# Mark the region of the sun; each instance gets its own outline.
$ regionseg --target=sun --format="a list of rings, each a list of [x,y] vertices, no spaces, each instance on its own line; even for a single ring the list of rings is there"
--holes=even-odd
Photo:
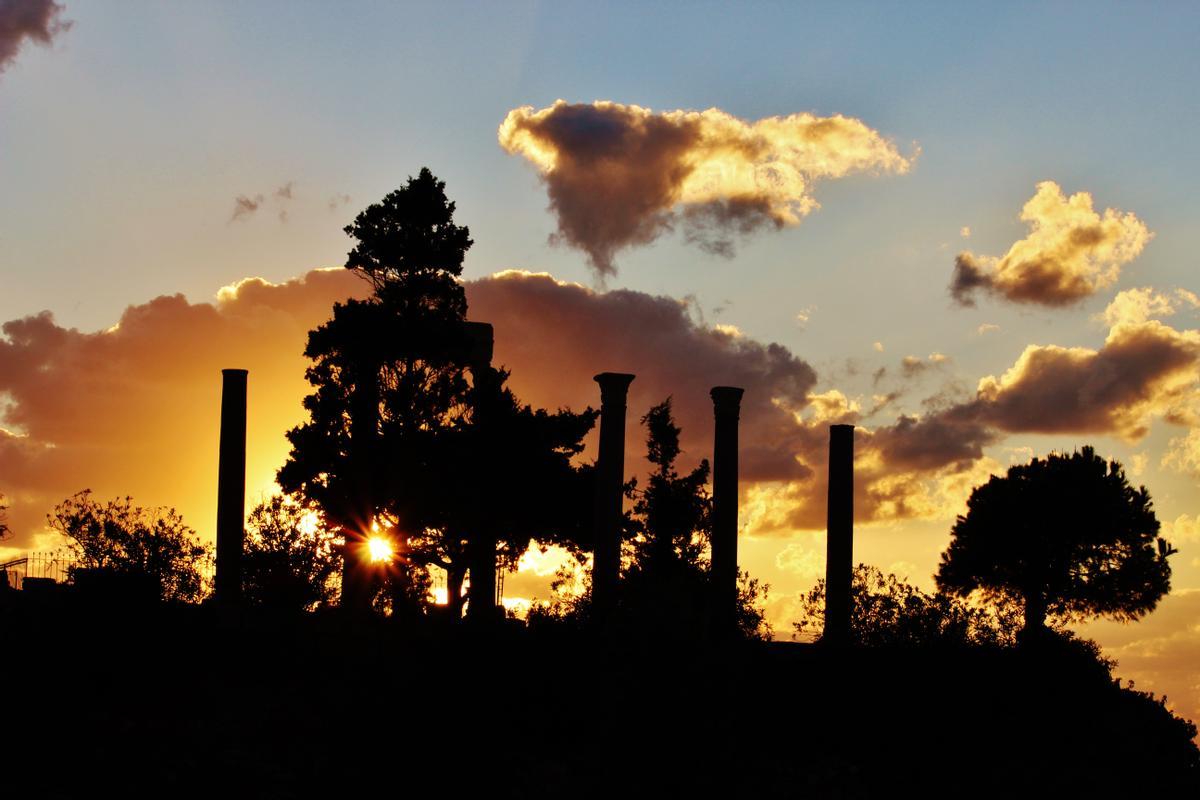
[[[391,541],[386,538],[378,536],[373,536],[368,538],[366,543],[370,561],[376,563],[387,563],[392,561],[394,556],[394,549]]]

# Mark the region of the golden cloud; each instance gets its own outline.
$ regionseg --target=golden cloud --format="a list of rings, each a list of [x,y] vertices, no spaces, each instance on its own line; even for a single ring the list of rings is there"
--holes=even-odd
[[[720,110],[654,112],[647,108],[604,101],[572,105],[560,100],[546,108],[520,107],[509,112],[498,131],[499,142],[507,152],[520,155],[534,164],[544,180],[559,226],[554,238],[583,251],[600,276],[615,274],[614,255],[621,249],[652,241],[681,222],[686,240],[716,254],[731,255],[734,235],[747,235],[759,229],[793,226],[820,206],[811,193],[815,182],[859,172],[906,173],[914,161],[901,155],[890,141],[858,119],[837,115],[826,118],[804,113],[747,122]]]
[[[1005,431],[1051,433],[1063,432],[1112,434],[1134,442],[1146,434],[1150,420],[1158,416],[1179,422],[1188,417],[1200,375],[1200,330],[1177,330],[1157,320],[1140,318],[1139,301],[1120,293],[1105,315],[1115,321],[1101,349],[1034,344],[1026,348],[1015,364],[1000,377],[990,376],[981,379],[973,409],[978,418]]]
[[[215,512],[218,424],[222,367],[250,369],[249,400],[248,501],[274,488],[274,474],[288,451],[284,431],[304,418],[300,401],[306,392],[303,351],[307,331],[329,317],[332,302],[363,293],[366,287],[346,269],[309,272],[305,277],[277,285],[251,278],[222,290],[214,303],[191,303],[181,295],[165,296],[126,309],[117,325],[90,334],[58,325],[49,312],[4,323],[0,346],[0,421],[0,491],[12,503],[8,518],[15,535],[9,546],[30,546],[53,505],[81,489],[91,488],[101,497],[131,494],[142,505],[175,505],[203,537],[212,536]]]
[[[1173,437],[1169,442],[1161,461],[1162,466],[1200,479],[1200,427],[1192,427],[1183,437]]]
[[[1019,218],[1030,225],[1030,234],[1014,244],[1003,257],[981,256],[965,251],[957,256],[950,292],[961,305],[974,305],[975,291],[984,291],[1017,303],[1029,303],[1058,307],[1075,303],[1116,282],[1122,266],[1138,256],[1153,235],[1135,214],[1107,208],[1102,215],[1094,211],[1092,195],[1080,191],[1067,198],[1056,182],[1046,181],[1038,184],[1035,194],[1025,205]]]

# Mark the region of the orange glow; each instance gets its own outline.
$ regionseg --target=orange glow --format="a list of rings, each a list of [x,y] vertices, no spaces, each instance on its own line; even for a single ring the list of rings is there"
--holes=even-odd
[[[369,556],[369,560],[373,563],[390,563],[394,557],[394,547],[390,540],[379,536],[372,536],[367,540],[366,544]]]

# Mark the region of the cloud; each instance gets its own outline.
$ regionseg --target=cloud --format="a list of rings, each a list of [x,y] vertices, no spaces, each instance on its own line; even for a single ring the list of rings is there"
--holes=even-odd
[[[1136,325],[1152,319],[1158,319],[1173,315],[1185,307],[1196,308],[1200,303],[1200,298],[1190,291],[1178,289],[1168,295],[1147,287],[1126,290],[1119,293],[1097,317],[1111,328],[1120,325]]]
[[[776,555],[775,564],[778,569],[791,573],[799,577],[815,581],[824,576],[826,567],[825,540],[824,534],[810,533],[795,541],[790,542]]]
[[[649,243],[680,225],[686,241],[718,255],[732,255],[735,237],[797,224],[819,206],[812,194],[814,183],[858,172],[906,173],[913,164],[887,139],[857,119],[842,116],[820,117],[805,113],[748,122],[719,110],[655,112],[638,106],[607,102],[571,105],[562,100],[537,111],[530,105],[510,111],[498,130],[499,143],[507,152],[522,155],[536,166],[546,185],[558,228],[552,239],[582,250],[600,278],[616,274],[615,255],[623,249]]]
[[[233,222],[242,219],[247,219],[255,214],[263,205],[265,201],[264,194],[259,193],[252,196],[248,195],[238,195],[235,199],[235,206],[229,221]],[[277,207],[277,217],[281,223],[286,223],[289,217],[288,206],[294,197],[294,181],[288,181],[271,192],[271,196]]]
[[[1031,227],[1029,235],[1012,245],[1005,255],[998,258],[964,251],[957,256],[950,291],[955,301],[966,306],[974,305],[974,295],[980,291],[995,295],[1011,302],[1060,307],[1078,302],[1113,284],[1119,276],[1121,267],[1138,256],[1153,235],[1135,214],[1107,208],[1101,216],[1093,208],[1092,195],[1082,191],[1065,198],[1060,186],[1051,181],[1038,183],[1036,194],[1025,204],[1019,217]]]
[[[983,323],[978,326],[975,333],[980,336],[986,335],[988,333],[995,332],[1001,330],[1000,326],[992,323]]]
[[[230,218],[231,222],[246,218],[254,214],[264,202],[264,198],[262,194],[258,194],[252,197],[245,195],[238,195],[235,199],[235,204],[234,209]]]
[[[1186,514],[1180,514],[1173,520],[1162,520],[1161,535],[1174,545],[1191,542],[1200,542],[1200,516],[1190,516]]]
[[[1134,442],[1146,434],[1150,421],[1158,416],[1178,423],[1187,419],[1199,376],[1200,330],[1178,330],[1156,320],[1116,323],[1099,349],[1030,344],[1010,369],[1000,376],[988,376],[981,380],[972,407],[979,419],[1008,432],[1111,434]]]
[[[15,535],[6,546],[27,547],[53,505],[82,488],[93,488],[100,497],[129,494],[144,505],[175,505],[204,536],[211,536],[215,510],[218,427],[222,367],[250,369],[249,404],[248,501],[269,488],[287,450],[284,431],[304,418],[300,402],[306,391],[303,351],[307,331],[329,317],[332,301],[363,293],[366,288],[348,269],[317,271],[279,285],[252,278],[223,289],[213,302],[191,303],[181,295],[164,296],[127,308],[115,326],[92,334],[58,325],[49,311],[0,325],[0,491],[11,501],[9,520]]]
[[[742,406],[741,473],[748,481],[795,480],[806,478],[812,470],[795,456],[807,450],[793,412],[805,407],[817,379],[813,368],[781,345],[762,343],[723,327],[709,327],[693,319],[685,301],[628,290],[597,292],[577,284],[561,282],[544,273],[508,271],[467,283],[471,317],[494,324],[496,361],[512,370],[511,384],[522,399],[544,407],[597,405],[599,394],[592,376],[605,370],[637,374],[629,393],[628,451],[631,464],[642,461],[644,435],[635,421],[653,405],[672,395],[685,450],[695,460],[709,455],[713,422],[709,389],[720,384],[746,388]]]
[[[698,322],[689,314],[686,301],[627,290],[602,292],[535,273],[508,271],[466,284],[472,317],[494,324],[496,360],[512,370],[511,385],[524,400],[547,407],[596,405],[599,395],[591,376],[602,371],[624,371],[638,375],[630,387],[627,441],[627,473],[644,473],[644,433],[635,422],[650,406],[672,395],[686,458],[696,460],[711,454],[712,408],[708,392],[714,384],[745,387],[740,426],[740,463],[743,488],[742,531],[759,536],[824,528],[828,424],[859,424],[864,418],[860,401],[834,388],[818,391],[816,371],[785,348]],[[959,510],[976,478],[987,480],[983,447],[999,438],[997,433],[978,421],[943,415],[924,421],[904,417],[895,424],[857,430],[855,510],[859,520],[891,520],[917,516],[951,516]]]
[[[1055,433],[1112,435],[1130,441],[1140,441],[1156,418],[1177,424],[1196,425],[1197,388],[1200,381],[1200,331],[1175,329],[1158,320],[1144,318],[1147,307],[1162,313],[1164,306],[1136,289],[1120,293],[1102,316],[1114,322],[1099,349],[1030,344],[1005,373],[980,379],[973,397],[951,401],[943,397],[932,398],[925,416],[905,415],[871,434],[871,445],[892,469],[930,473],[954,464],[964,469],[983,458],[983,449],[1012,433]],[[1187,471],[1200,468],[1200,435],[1174,440],[1163,464]],[[905,365],[920,370],[926,363],[913,359]]]
[[[339,193],[331,196],[328,202],[328,207],[330,211],[334,211],[350,203],[352,199],[350,195],[342,193]]]
[[[1200,427],[1193,427],[1184,436],[1174,437],[1169,441],[1167,449],[1161,460],[1161,466],[1190,476],[1200,480]]]
[[[0,74],[12,64],[26,41],[31,41],[44,46],[49,46],[55,37],[69,30],[74,25],[72,21],[62,19],[63,6],[50,0],[0,0]]]
[[[628,474],[645,473],[644,433],[637,421],[652,405],[671,395],[683,434],[684,466],[710,455],[713,420],[709,388],[719,384],[745,387],[740,429],[744,532],[759,536],[824,528],[828,424],[857,424],[856,513],[860,521],[953,516],[973,486],[997,466],[984,453],[1006,430],[1035,427],[1075,407],[1053,396],[1053,406],[1016,421],[1017,394],[1041,390],[1024,379],[1025,368],[992,381],[998,390],[873,427],[862,425],[889,396],[872,397],[872,407],[834,387],[820,387],[813,367],[781,345],[756,340],[743,332],[698,321],[688,301],[626,290],[602,292],[540,274],[510,271],[465,283],[472,318],[494,324],[496,362],[512,370],[511,386],[526,401],[545,408],[596,406],[600,397],[592,376],[603,371],[632,371],[627,432]],[[128,308],[114,327],[90,334],[59,326],[48,313],[4,323],[0,350],[0,489],[12,502],[11,520],[22,547],[41,526],[46,511],[65,496],[88,486],[102,496],[128,493],[146,504],[175,504],[205,536],[211,532],[221,367],[250,369],[250,497],[271,489],[275,470],[287,454],[284,432],[303,418],[305,333],[328,316],[332,302],[366,290],[349,270],[316,271],[279,285],[254,278],[223,288],[212,303],[192,303],[180,296],[165,296]],[[1116,327],[1105,347],[1089,356],[1097,373],[1129,366],[1140,342],[1188,354],[1194,332],[1176,332],[1156,321]],[[1112,382],[1137,399],[1136,386],[1161,380],[1162,372],[1150,371]],[[1081,391],[1090,382],[1078,366],[1068,381]],[[1178,362],[1158,356],[1141,359],[1152,365]],[[1119,345],[1131,351],[1120,358],[1108,352]],[[1106,407],[1111,395],[1099,391],[1099,403]]]

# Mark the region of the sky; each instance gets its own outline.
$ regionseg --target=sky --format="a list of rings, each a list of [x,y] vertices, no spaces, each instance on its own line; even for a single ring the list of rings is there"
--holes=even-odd
[[[282,432],[302,420],[304,332],[324,320],[333,301],[364,291],[340,266],[350,245],[341,226],[426,165],[442,180],[476,243],[464,266],[472,317],[496,324],[496,354],[523,400],[545,406],[598,404],[595,371],[634,372],[627,449],[640,453],[639,415],[671,394],[684,429],[685,461],[710,454],[712,384],[745,385],[741,564],[772,586],[768,614],[777,634],[787,636],[796,600],[823,572],[823,449],[829,421],[859,425],[857,557],[927,587],[971,486],[1030,457],[1092,444],[1149,489],[1165,534],[1176,546],[1172,594],[1141,623],[1085,625],[1130,676],[1196,719],[1200,712],[1200,442],[1200,324],[1194,254],[1200,249],[1197,141],[1200,13],[1192,4],[1055,4],[186,3],[0,0],[0,170],[0,487],[14,532],[0,556],[49,544],[41,523],[54,503],[83,488],[176,508],[207,538],[214,519],[219,368],[250,368],[249,499],[264,497],[287,451]],[[546,591],[534,557],[507,589],[520,598]]]

